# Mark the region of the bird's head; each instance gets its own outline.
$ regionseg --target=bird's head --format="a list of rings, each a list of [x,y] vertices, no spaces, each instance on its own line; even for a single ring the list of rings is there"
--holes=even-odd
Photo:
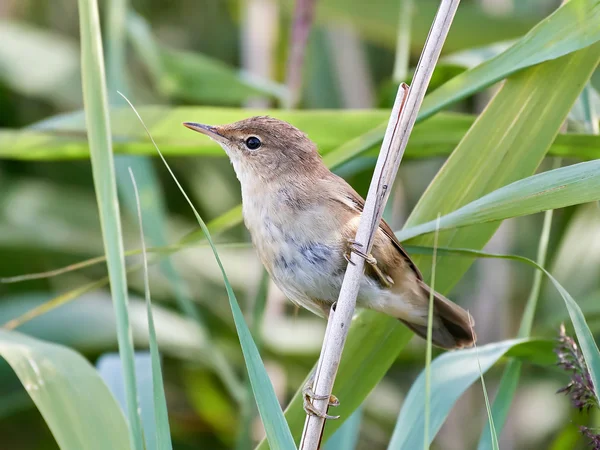
[[[190,122],[185,122],[183,126],[206,135],[221,145],[229,157],[241,183],[278,179],[282,177],[299,176],[322,170],[323,165],[314,143],[309,139],[307,135],[289,123],[274,118],[263,116],[256,116],[227,125],[213,126]]]

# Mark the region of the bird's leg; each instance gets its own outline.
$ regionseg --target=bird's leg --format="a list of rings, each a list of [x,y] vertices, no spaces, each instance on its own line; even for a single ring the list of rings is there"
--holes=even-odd
[[[354,264],[350,259],[350,253],[354,253],[363,258],[367,264],[369,264],[379,279],[385,287],[390,288],[394,283],[391,277],[385,275],[377,265],[377,260],[370,254],[366,254],[360,249],[363,245],[351,239],[347,241],[348,245],[348,249],[344,255],[344,257],[349,263]]]
[[[328,406],[339,406],[340,402],[334,395],[318,395],[314,393],[313,386],[315,378],[315,371],[313,370],[310,375],[308,380],[302,389],[303,397],[303,410],[309,415],[317,416],[318,417],[329,420],[337,419],[341,416],[335,416],[329,415],[318,410],[313,406],[312,401],[315,400],[328,400]]]

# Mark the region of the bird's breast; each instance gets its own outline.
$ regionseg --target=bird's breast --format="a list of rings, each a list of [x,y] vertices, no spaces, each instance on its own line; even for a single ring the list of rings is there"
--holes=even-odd
[[[292,206],[276,202],[244,200],[244,221],[251,234],[253,243],[261,260],[280,289],[292,300],[301,302],[308,298],[315,298],[328,301],[332,298],[337,298],[344,266],[343,248],[339,227],[335,227],[329,213],[318,207],[308,207],[300,208]]]

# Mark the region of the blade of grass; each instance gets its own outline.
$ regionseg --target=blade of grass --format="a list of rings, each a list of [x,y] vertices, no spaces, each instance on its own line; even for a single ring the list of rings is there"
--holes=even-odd
[[[221,272],[228,296],[246,365],[251,382],[255,398],[268,440],[274,448],[288,449],[292,450],[296,447],[269,378],[251,334],[246,324],[242,313],[209,231],[205,223],[173,173],[136,110],[130,102],[124,97],[140,121],[147,133],[162,161],[192,210],[210,245]]]
[[[489,429],[489,434],[491,441],[491,448],[494,450],[499,450],[499,444],[493,416],[485,383],[484,376],[481,365],[481,362],[479,358],[477,346],[475,342],[474,346],[478,369],[484,397],[487,415],[488,419],[487,426]]]
[[[167,216],[163,197],[155,169],[149,157],[120,155],[115,159],[117,183],[122,200],[134,216],[137,209],[135,196],[130,188],[128,168],[132,168],[138,175],[139,188],[142,193],[141,198],[145,199],[143,209],[144,222],[148,225],[148,237],[153,246],[163,246],[167,243],[165,226]],[[230,394],[238,403],[242,401],[242,389],[234,371],[218,346],[212,344],[210,335],[200,313],[190,297],[189,290],[184,279],[178,273],[170,258],[164,258],[159,262],[160,269],[169,283],[179,308],[189,317],[197,323],[202,334],[202,341],[213,350],[207,353],[211,356],[215,371]],[[125,44],[127,17],[129,6],[127,0],[110,0],[107,6],[107,82],[110,91],[111,103],[115,105],[125,105],[124,99],[116,92],[119,90],[127,93],[129,90],[126,76],[125,53]],[[154,41],[150,40],[146,46],[152,46]]]
[[[16,318],[9,321],[2,327],[7,330],[14,330],[26,322],[34,318],[44,314],[73,300],[80,297],[84,294],[100,288],[108,284],[110,280],[108,276],[99,280],[89,283],[60,295],[46,302],[39,306],[28,311],[24,314]]]
[[[157,444],[157,450],[172,450],[172,446],[165,393],[164,390],[164,383],[162,375],[160,356],[157,342],[150,295],[150,286],[148,272],[148,261],[145,244],[143,223],[141,206],[139,194],[133,171],[129,167],[129,172],[136,200],[142,252],[144,279],[144,287],[147,312],[149,343],[151,357],[152,371],[153,400],[155,421],[154,425],[155,441]]]
[[[143,450],[144,446],[140,419],[138,409],[132,333],[129,322],[127,305],[128,300],[120,217],[117,196],[110,132],[101,36],[97,0],[79,0],[83,94],[93,175],[99,209],[101,225],[112,294],[117,322],[117,332],[124,373],[127,396],[127,407],[132,446],[137,450]]]
[[[430,414],[431,396],[431,373],[432,351],[433,314],[434,304],[435,280],[435,273],[437,257],[438,232],[439,228],[438,226],[435,233],[434,240],[432,265],[429,301],[428,312],[428,323],[427,328],[426,351],[425,376],[425,405],[424,412],[425,416],[424,423],[424,449],[427,450],[429,446]],[[437,222],[439,226],[440,216],[438,214]]]
[[[551,209],[556,209],[577,204],[600,200],[600,160],[571,165],[552,170],[525,178],[498,189],[440,218],[440,229],[457,228],[531,214]],[[426,223],[407,228],[396,234],[401,241],[436,231],[437,220],[432,220]]]
[[[46,302],[7,322],[3,327],[10,330],[15,329],[27,322],[37,317],[47,313],[67,303],[78,298],[87,293],[105,286],[110,283],[109,276],[93,282],[92,282],[71,290],[56,297]],[[10,278],[0,279],[0,283],[7,283],[23,281],[25,279],[33,279],[44,278],[71,271],[71,265],[67,267],[53,271]],[[186,248],[178,245],[168,247],[147,249],[148,252],[156,252],[160,254],[168,254]],[[100,257],[89,260],[77,265],[77,268],[105,261],[106,257]],[[250,244],[244,243],[229,244],[227,248],[247,248]],[[141,264],[131,266],[127,270],[127,274],[143,268]],[[142,250],[133,250],[126,253],[129,255],[139,254]],[[156,258],[150,262],[152,263],[156,262]]]
[[[260,352],[262,342],[261,335],[261,327],[267,300],[270,277],[267,271],[263,269],[259,286],[258,291],[255,296],[252,309],[252,318],[250,328],[256,347]],[[252,448],[251,429],[253,420],[255,413],[255,403],[252,401],[253,397],[252,385],[248,376],[246,379],[246,397],[242,405],[241,420],[241,424],[236,442],[236,450],[244,450]]]

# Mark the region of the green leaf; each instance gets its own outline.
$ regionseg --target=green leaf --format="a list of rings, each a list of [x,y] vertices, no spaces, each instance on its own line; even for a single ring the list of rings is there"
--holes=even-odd
[[[117,196],[111,140],[100,27],[96,0],[79,0],[79,6],[83,92],[87,129],[94,182],[97,197],[108,269],[114,306],[117,319],[117,332],[124,373],[127,401],[127,407],[132,446],[137,450],[143,450],[144,446],[140,419],[138,411],[132,335],[129,321],[127,287],[121,225]]]
[[[477,358],[481,365],[481,370],[483,374],[513,347],[531,345],[531,341],[519,339],[490,344],[480,347],[444,353],[433,361],[431,369],[432,406],[431,411],[431,432],[429,442],[425,443],[423,434],[424,418],[425,372],[422,372],[412,385],[403,404],[390,442],[387,450],[408,450],[424,448],[424,444],[430,444],[441,427],[455,402],[470,386],[480,378],[480,367]]]
[[[522,72],[508,79],[444,165],[414,209],[406,224],[405,229],[434,220],[438,214],[445,215],[506,185],[533,174],[556,136],[571,107],[600,59],[600,44],[589,47],[556,60],[547,62]],[[440,246],[480,249],[493,234],[501,222],[493,222],[440,232]],[[455,261],[450,264],[441,257],[438,263],[437,282],[443,292],[447,292],[460,278],[470,265],[469,261]],[[416,261],[427,278],[429,272],[430,262],[417,257]],[[410,241],[424,245],[431,245],[434,237],[430,234]]]
[[[317,110],[287,111],[275,110],[249,110],[206,107],[167,107],[154,106],[140,108],[141,113],[150,118],[148,126],[152,133],[156,132],[156,141],[168,156],[200,156],[227,157],[221,148],[212,141],[193,134],[181,126],[181,122],[193,119],[200,122],[213,123],[230,123],[257,114],[268,114],[288,121],[304,130],[316,144],[330,167],[336,167],[370,150],[369,155],[376,155],[385,130],[385,122],[390,111],[384,110],[339,111]],[[24,130],[0,130],[0,157],[29,160],[54,160],[87,158],[89,153],[85,136],[84,120],[81,113],[73,113],[48,119]],[[449,155],[476,120],[475,116],[452,113],[439,113],[415,126],[404,157],[410,159]],[[136,128],[134,123],[122,107],[111,110],[111,123],[114,140],[113,146],[116,153],[153,155],[154,149]],[[580,134],[560,134],[554,141],[549,151],[550,155],[589,159],[600,158],[600,136]]]
[[[506,51],[474,68],[457,76],[427,96],[423,103],[420,113],[421,118],[430,116],[441,109],[482,89],[524,68],[555,59],[593,44],[600,40],[600,0],[572,0],[567,2],[548,17],[542,21]]]
[[[149,335],[149,343],[151,360],[152,382],[153,401],[154,411],[154,426],[153,428],[157,450],[172,450],[172,445],[171,441],[167,407],[161,368],[161,362],[158,347],[150,294],[150,285],[148,271],[148,261],[144,236],[144,231],[140,198],[133,172],[130,167],[129,172],[134,190],[135,201],[137,210],[140,232],[142,252],[144,279],[144,288],[147,312],[147,316]]]
[[[165,155],[200,155],[226,157],[221,148],[209,139],[191,132],[182,126],[182,122],[193,120],[197,122],[212,124],[221,124],[235,122],[251,115],[271,115],[291,123],[308,133],[319,146],[321,152],[325,153],[385,122],[390,114],[387,110],[344,111],[320,110],[287,111],[277,110],[254,110],[250,113],[244,109],[205,107],[183,107],[171,108],[160,106],[149,106],[140,108],[140,112],[147,120],[147,125],[157,144],[165,151]],[[34,159],[74,158],[88,158],[85,137],[85,119],[81,111],[52,118],[35,125],[35,131],[30,130],[19,132],[3,130],[0,134],[0,156]],[[115,151],[136,154],[153,154],[153,148],[137,125],[127,108],[112,108],[110,118]],[[12,150],[7,150],[7,146],[17,146]]]
[[[600,200],[600,160],[573,165],[541,173],[515,182],[494,191],[440,218],[439,225],[440,230],[467,226],[502,220],[509,218],[538,213],[542,211],[561,208],[577,204]],[[408,240],[420,235],[434,232],[438,225],[438,219],[407,228],[396,234],[401,241]]]
[[[45,342],[14,332],[10,332],[0,329],[0,354],[11,366],[42,415],[61,449],[97,450],[116,449],[131,449],[127,422],[118,404],[94,368],[81,356],[72,350],[62,346]]]
[[[252,424],[256,414],[254,401],[252,403],[253,393],[250,378],[246,378],[246,395],[243,402],[241,412],[241,422],[237,434],[235,450],[243,450],[252,448]],[[254,339],[257,349],[260,351],[262,345],[261,332],[268,294],[270,278],[267,271],[263,269],[261,278],[256,295],[255,294],[252,309],[252,318],[250,328],[251,333]]]

